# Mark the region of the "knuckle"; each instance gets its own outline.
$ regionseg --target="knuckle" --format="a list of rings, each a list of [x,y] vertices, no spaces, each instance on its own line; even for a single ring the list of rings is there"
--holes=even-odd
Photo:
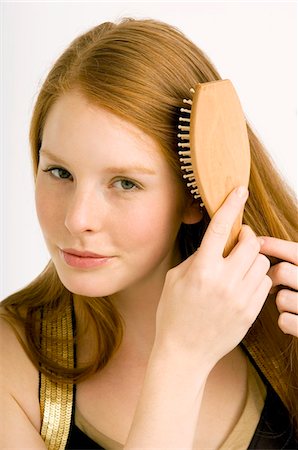
[[[273,282],[271,278],[267,275],[265,275],[264,280],[267,286],[268,290],[270,290],[273,284]]]
[[[283,310],[285,307],[287,302],[287,298],[285,292],[282,290],[278,292],[276,296],[276,304],[279,310]]]
[[[259,254],[258,257],[259,262],[260,262],[266,271],[267,273],[270,268],[270,262],[269,258],[262,254]]]
[[[253,230],[249,225],[245,224],[241,226],[243,227],[241,228],[244,228],[245,233],[246,233],[251,236],[256,237],[256,236]]]
[[[279,317],[278,320],[278,325],[282,331],[286,333],[288,330],[289,314],[286,312],[282,312]]]
[[[251,229],[249,225],[245,224],[244,223],[241,227],[240,235],[243,239],[244,238],[249,235],[250,235],[251,231]]]
[[[203,266],[201,266],[197,274],[196,275],[198,282],[203,283],[208,283],[213,280],[214,282],[214,275],[211,271],[209,267]]]
[[[250,226],[246,224],[242,224],[241,227],[241,231],[246,232],[248,232],[251,228]]]
[[[210,222],[211,229],[213,232],[214,233],[221,236],[228,234],[230,227],[228,223],[220,220],[218,219]]]
[[[250,251],[259,253],[258,252],[260,251],[260,245],[255,235],[253,236],[249,236],[246,241],[247,248],[248,246],[250,250]]]
[[[278,279],[279,280],[280,280],[284,279],[287,274],[287,273],[289,269],[289,263],[283,261],[275,266],[275,274]]]

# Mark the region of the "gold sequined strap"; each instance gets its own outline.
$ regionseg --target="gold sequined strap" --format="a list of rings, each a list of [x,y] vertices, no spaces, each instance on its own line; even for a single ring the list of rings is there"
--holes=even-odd
[[[40,404],[42,423],[40,433],[46,445],[48,450],[64,450],[67,440],[70,428],[73,399],[73,383],[53,382],[45,375],[41,372],[40,387]],[[59,364],[66,368],[72,368],[74,364],[73,334],[72,319],[72,307],[70,304],[65,310],[64,314],[60,316],[53,321],[49,320],[45,310],[42,325],[42,351]]]

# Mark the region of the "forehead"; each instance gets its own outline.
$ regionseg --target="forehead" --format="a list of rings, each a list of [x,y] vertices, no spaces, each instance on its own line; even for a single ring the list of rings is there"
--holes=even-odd
[[[126,164],[140,166],[169,175],[176,179],[177,175],[169,163],[163,151],[155,139],[135,125],[127,120],[89,101],[79,92],[72,91],[61,96],[51,108],[46,119],[42,139],[42,146],[41,151],[45,149],[61,157],[67,161],[76,162],[85,166],[94,164],[98,166],[118,166]]]
[[[146,153],[149,159],[158,155],[158,159],[165,159],[157,142],[148,134],[127,120],[106,109],[91,103],[79,92],[73,91],[62,95],[54,104],[49,111],[46,119],[42,137],[42,147],[44,147],[61,152],[65,150],[72,145],[73,149],[80,147],[83,148],[87,147],[92,148],[105,147],[109,153],[116,147],[120,151],[124,146],[126,151],[132,150]]]

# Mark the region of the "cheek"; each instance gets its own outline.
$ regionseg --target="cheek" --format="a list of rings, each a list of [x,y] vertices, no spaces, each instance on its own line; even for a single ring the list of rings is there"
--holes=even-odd
[[[170,208],[167,203],[164,204],[155,202],[151,205],[147,204],[137,209],[127,222],[126,230],[130,241],[134,240],[136,245],[153,246],[157,245],[162,247],[172,245],[176,237],[181,224],[181,216],[177,210],[177,208]]]
[[[62,222],[63,224],[63,205],[61,205],[61,197],[53,195],[49,195],[48,191],[39,183],[37,181],[35,195],[35,200],[36,210],[39,222],[41,227],[44,234],[50,233],[51,230],[54,230],[57,225]]]

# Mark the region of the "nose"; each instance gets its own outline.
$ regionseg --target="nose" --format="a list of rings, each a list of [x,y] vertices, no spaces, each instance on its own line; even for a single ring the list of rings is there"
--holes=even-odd
[[[71,234],[76,235],[88,232],[98,232],[102,227],[105,214],[105,203],[102,194],[90,189],[79,190],[77,189],[69,200],[65,218],[65,225]]]

